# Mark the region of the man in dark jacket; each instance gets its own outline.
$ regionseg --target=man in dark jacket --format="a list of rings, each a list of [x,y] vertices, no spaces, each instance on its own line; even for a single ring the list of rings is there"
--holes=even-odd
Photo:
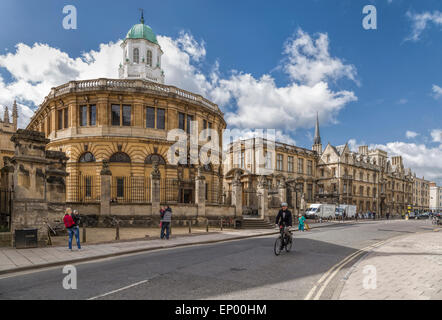
[[[279,226],[283,226],[290,227],[292,226],[292,215],[290,210],[288,210],[288,204],[286,203],[282,203],[281,205],[282,209],[280,209],[276,217],[276,221],[275,224]]]
[[[172,210],[168,205],[167,208],[165,210],[161,220],[161,239],[162,239],[166,238],[167,240],[169,239],[170,231],[170,227],[172,216]],[[166,234],[165,232],[166,230]]]

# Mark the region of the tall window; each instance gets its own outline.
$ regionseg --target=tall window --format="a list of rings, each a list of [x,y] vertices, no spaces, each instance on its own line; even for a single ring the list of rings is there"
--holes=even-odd
[[[157,129],[165,129],[165,109],[157,109],[157,124],[156,122]]]
[[[134,48],[133,51],[133,62],[138,64],[139,62],[139,50],[138,48]]]
[[[268,169],[273,169],[272,166],[272,153],[270,152],[266,152],[265,155],[265,168]]]
[[[96,106],[94,105],[86,106],[88,105],[82,105],[84,106],[80,106],[79,114],[80,118],[79,120],[80,126],[88,126],[88,125],[92,126],[96,125]]]
[[[80,106],[80,126],[87,126],[87,115],[88,107],[86,106]]]
[[[312,160],[308,160],[307,163],[307,175],[312,176],[312,167],[313,163]]]
[[[181,113],[179,113],[179,129],[184,130],[185,130],[185,114]]]
[[[123,118],[122,125],[125,126],[130,126],[131,124],[131,106],[127,105],[123,105]]]
[[[244,169],[245,167],[245,153],[242,149],[241,154],[241,168]]]
[[[122,177],[118,177],[116,178],[117,186],[117,194],[116,196],[120,198],[124,197],[124,178]]]
[[[58,121],[57,128],[59,130],[63,129],[63,110],[58,110],[57,113],[57,117]]]
[[[186,132],[190,134],[191,124],[191,123],[193,120],[193,116],[191,115],[187,115],[186,131]]]
[[[92,195],[92,177],[90,176],[86,176],[85,181],[85,196],[87,197],[91,197]]]
[[[89,108],[89,116],[90,126],[95,126],[96,124],[96,106],[94,105],[90,105]]]
[[[288,172],[294,172],[294,160],[293,156],[289,156],[288,159]]]
[[[155,108],[151,107],[147,107],[146,110],[146,127],[149,128],[155,128]]]
[[[111,107],[111,111],[112,125],[115,126],[119,126],[120,124],[120,105],[112,105]]]
[[[278,154],[277,157],[277,170],[279,171],[283,171],[283,156],[282,154]]]
[[[307,187],[307,199],[308,201],[312,201],[313,199],[313,186],[312,184],[308,184]]]
[[[151,50],[147,50],[147,60],[146,62],[148,66],[152,67],[152,52]]]
[[[69,119],[68,108],[66,108],[63,110],[64,114],[64,128],[68,128],[68,121]]]
[[[300,158],[298,160],[298,173],[303,174],[304,172],[304,159]]]

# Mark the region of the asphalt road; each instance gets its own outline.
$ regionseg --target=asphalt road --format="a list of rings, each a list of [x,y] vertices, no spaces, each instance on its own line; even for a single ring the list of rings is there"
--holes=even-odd
[[[206,245],[200,245],[124,256],[76,265],[77,273],[77,290],[65,290],[62,285],[65,275],[60,267],[25,273],[0,276],[0,299],[180,299],[304,299],[324,273],[347,256],[362,248],[392,237],[418,232],[433,230],[430,221],[373,221],[354,224],[344,224],[314,229],[309,232],[295,233],[294,251],[277,256],[272,253],[275,236],[270,236]],[[319,298],[330,299],[337,290],[346,271],[345,267],[327,286]]]

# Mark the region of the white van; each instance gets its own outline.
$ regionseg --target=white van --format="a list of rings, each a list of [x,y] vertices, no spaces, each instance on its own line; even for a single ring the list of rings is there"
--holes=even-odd
[[[341,218],[344,212],[345,212],[347,218],[354,218],[356,214],[356,206],[354,205],[348,205],[342,204],[344,205],[340,205],[336,208],[335,215],[337,218]]]
[[[305,213],[307,219],[308,218],[320,218],[318,217],[327,218],[334,218],[335,216],[335,211],[336,207],[335,205],[325,204],[312,204],[310,206]]]

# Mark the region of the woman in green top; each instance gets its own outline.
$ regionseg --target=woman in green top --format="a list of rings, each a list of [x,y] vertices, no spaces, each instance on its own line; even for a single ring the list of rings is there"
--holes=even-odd
[[[304,224],[306,219],[305,218],[303,215],[299,215],[298,221],[299,225],[298,226],[298,230],[303,231],[304,231]]]

